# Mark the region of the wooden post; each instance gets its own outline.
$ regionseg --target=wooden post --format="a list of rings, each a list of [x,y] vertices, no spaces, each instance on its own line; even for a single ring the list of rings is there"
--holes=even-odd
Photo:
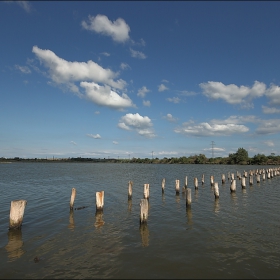
[[[100,191],[102,192],[96,192],[96,210],[103,210],[104,204],[104,191]]]
[[[246,186],[246,179],[247,178],[243,177],[241,179],[241,184],[242,188],[245,188]]]
[[[234,173],[231,173],[231,180],[234,180]]]
[[[162,181],[162,193],[164,193],[165,185],[165,178],[163,178]]]
[[[222,174],[222,184],[226,183],[225,182],[225,174]]]
[[[202,186],[205,182],[204,173],[202,176]]]
[[[228,180],[230,180],[230,172],[228,172]]]
[[[210,183],[212,187],[214,184],[214,176],[212,174],[210,177]]]
[[[141,199],[140,204],[140,224],[147,223],[148,215],[148,200],[146,199]]]
[[[186,205],[187,207],[190,206],[192,201],[191,196],[191,190],[192,189],[188,188],[187,187],[186,192],[187,190],[186,195],[187,193],[186,198]]]
[[[128,199],[132,199],[132,190],[133,182],[130,180],[128,183]]]
[[[175,188],[176,194],[179,194],[180,190],[180,181],[176,179],[175,182]]]
[[[196,176],[194,179],[194,183],[195,189],[198,189],[198,178]]]
[[[72,188],[72,191],[70,199],[70,210],[73,210],[74,206],[74,204],[76,193],[76,189],[74,188]]]
[[[265,181],[266,177],[266,173],[264,172],[263,171],[262,176],[263,181]]]
[[[236,190],[236,181],[234,180],[231,181],[230,190],[231,192],[235,192]]]
[[[9,229],[20,229],[22,225],[24,213],[25,207],[27,203],[27,201],[25,200],[13,200],[15,201],[11,201],[10,212],[10,218],[9,225]]]
[[[188,177],[186,175],[185,177],[185,189],[187,189],[188,181]]]
[[[270,179],[271,177],[271,175],[269,171],[267,174],[267,179]]]
[[[258,174],[257,173],[256,178],[257,183],[260,183],[260,174]]]
[[[214,192],[215,198],[219,198],[219,189],[218,184],[216,181],[214,184]]]
[[[144,197],[145,199],[149,199],[149,184],[144,184]]]
[[[249,176],[249,185],[253,185],[253,175],[251,173]]]

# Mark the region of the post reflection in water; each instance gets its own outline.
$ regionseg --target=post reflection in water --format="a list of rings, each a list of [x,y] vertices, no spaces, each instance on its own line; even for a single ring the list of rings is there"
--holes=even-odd
[[[96,210],[95,217],[96,218],[94,226],[97,228],[101,228],[105,223],[103,220],[103,211],[101,210]]]
[[[71,208],[69,216],[69,223],[68,228],[73,231],[75,227],[74,218],[74,212]]]
[[[179,203],[180,203],[180,198],[179,194],[176,194],[176,202]]]
[[[198,198],[198,189],[195,189],[195,195],[194,193],[195,198],[196,202]]]
[[[14,261],[16,259],[21,257],[24,253],[23,249],[22,248],[23,243],[22,238],[22,233],[20,229],[10,229],[8,233],[8,243],[5,247],[6,250],[8,254],[8,259],[9,257],[10,261]]]
[[[189,206],[186,206],[186,210],[187,224],[191,226],[193,225],[192,216],[191,205],[187,205]]]
[[[128,212],[131,213],[132,209],[132,199],[129,198],[128,201]]]
[[[163,192],[162,194],[162,200],[164,206],[165,204],[165,196]]]
[[[142,223],[141,225],[140,223],[140,228],[139,228],[141,236],[142,246],[145,247],[149,246],[149,231],[147,223]]]
[[[220,209],[220,203],[218,198],[216,199],[215,197],[214,204],[214,211],[215,213],[219,213]]]

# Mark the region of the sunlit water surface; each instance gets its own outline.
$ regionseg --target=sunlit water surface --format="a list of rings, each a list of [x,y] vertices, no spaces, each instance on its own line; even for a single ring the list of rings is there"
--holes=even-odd
[[[246,181],[246,188],[242,189],[240,179],[236,183],[236,193],[230,193],[230,182],[227,177],[228,172],[234,173],[264,168],[272,168],[272,166],[197,165],[89,163],[20,163],[0,164],[0,278],[159,278],[280,278],[280,223],[279,210],[280,188],[280,175],[257,183],[255,178],[252,186]],[[26,199],[27,203],[21,230],[8,231],[10,206],[11,200]],[[147,225],[140,226],[140,201],[143,197],[143,187],[145,183],[150,183],[149,214]],[[96,213],[95,202],[95,192],[105,190],[104,208],[103,213]],[[186,208],[186,196],[182,189],[187,175],[192,194],[192,203],[190,208]],[[85,206],[82,210],[69,211],[69,204],[72,188],[76,188],[75,208]],[[214,175],[214,181],[219,183],[220,199],[215,199],[210,182],[210,175]],[[128,200],[128,180],[133,180],[133,193],[132,200]],[[175,179],[180,179],[180,194],[176,196],[175,187]],[[161,192],[161,180],[166,177],[165,193]],[[199,185],[196,191],[193,182],[194,177],[198,177]],[[221,183],[221,174],[226,174],[226,184]],[[205,185],[201,184],[201,175],[205,174]]]

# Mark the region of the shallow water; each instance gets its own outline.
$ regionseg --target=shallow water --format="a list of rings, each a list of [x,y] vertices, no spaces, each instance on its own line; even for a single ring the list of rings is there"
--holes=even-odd
[[[256,184],[255,176],[253,185],[249,186],[248,177],[246,181],[246,189],[242,189],[240,179],[236,183],[236,193],[230,193],[230,182],[227,178],[228,172],[234,173],[264,168],[272,168],[272,166],[149,164],[85,163],[20,163],[0,164],[0,264],[1,278],[148,278],[280,278],[280,221],[279,217],[280,175]],[[21,230],[8,231],[11,200],[27,199],[23,222]],[[139,225],[140,209],[140,201],[143,197],[143,187],[145,183],[150,183],[149,214],[147,225]],[[105,190],[104,209],[102,213],[96,213],[95,204],[95,192]],[[186,197],[182,189],[185,179],[188,175],[188,186],[192,192],[192,203],[190,208],[186,208]],[[73,187],[77,190],[74,208],[88,206],[80,210],[69,211],[70,194]],[[219,185],[220,199],[215,199],[210,182],[210,175],[214,175],[215,180]],[[133,192],[132,201],[128,200],[128,180],[133,180]],[[175,194],[175,179],[180,179],[180,195]],[[199,184],[198,190],[194,190],[193,177],[198,177]],[[162,195],[161,186],[162,178],[166,178],[165,191]],[[221,174],[226,174],[226,184],[221,183]],[[205,174],[205,185],[201,184],[201,175]],[[33,261],[36,256],[40,261]]]

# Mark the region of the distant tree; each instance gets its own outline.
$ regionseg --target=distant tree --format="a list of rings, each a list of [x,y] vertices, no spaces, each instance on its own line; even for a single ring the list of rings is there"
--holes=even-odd
[[[248,154],[248,152],[243,148],[238,148],[237,152],[233,154],[229,154],[229,159],[228,163],[231,164],[248,164],[249,159]]]

